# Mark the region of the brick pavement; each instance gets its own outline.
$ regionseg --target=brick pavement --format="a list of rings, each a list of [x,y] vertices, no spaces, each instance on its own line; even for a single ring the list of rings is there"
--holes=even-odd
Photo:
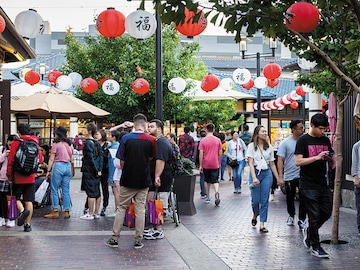
[[[80,220],[86,195],[79,191],[80,181],[78,175],[72,180],[71,187],[73,206],[70,219],[47,220],[41,216],[48,211],[49,207],[35,210],[32,223],[33,231],[25,234],[20,227],[10,228],[0,227],[0,269],[7,269],[135,269],[291,269],[358,269],[360,238],[357,234],[355,223],[356,216],[354,210],[342,209],[340,213],[340,223],[339,238],[349,243],[341,245],[333,245],[323,244],[324,249],[330,253],[330,259],[321,259],[313,257],[303,246],[301,234],[297,226],[291,227],[286,225],[287,214],[285,208],[285,197],[278,189],[275,194],[275,200],[270,202],[268,222],[265,226],[271,231],[267,234],[260,234],[258,228],[254,229],[250,226],[251,215],[250,199],[247,185],[243,186],[242,194],[233,194],[232,182],[228,181],[221,182],[220,187],[221,202],[220,207],[215,207],[213,203],[207,205],[200,199],[198,183],[196,188],[195,203],[198,213],[193,216],[182,216],[180,227],[175,227],[174,223],[169,222],[165,224],[165,238],[157,241],[144,241],[145,247],[139,250],[133,249],[133,231],[127,228],[121,233],[118,249],[107,248],[104,244],[111,234],[113,218],[102,217],[98,220],[88,221]],[[320,230],[321,240],[330,239],[331,227],[331,219]],[[114,211],[112,194],[110,197],[109,212]]]

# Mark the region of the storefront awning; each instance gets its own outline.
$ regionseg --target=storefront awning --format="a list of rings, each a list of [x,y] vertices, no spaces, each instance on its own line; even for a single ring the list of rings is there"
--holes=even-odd
[[[0,35],[0,62],[5,63],[23,61],[36,58],[36,54],[30,46],[18,32],[10,19],[0,6],[0,15],[5,19],[6,27],[4,31]]]

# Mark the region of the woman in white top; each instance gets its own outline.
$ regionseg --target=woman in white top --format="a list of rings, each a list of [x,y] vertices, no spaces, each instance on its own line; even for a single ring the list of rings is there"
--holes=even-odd
[[[242,172],[246,164],[245,158],[245,154],[247,149],[246,145],[243,140],[239,138],[239,132],[237,131],[232,130],[231,132],[232,138],[231,140],[227,142],[226,149],[226,153],[229,160],[237,160],[238,162],[238,166],[232,168],[232,172],[234,180],[234,193],[236,194],[240,194],[241,192],[242,176]]]
[[[254,130],[251,142],[248,146],[247,152],[247,156],[250,169],[250,173],[249,182],[252,201],[253,217],[251,221],[253,227],[257,225],[257,216],[260,215],[260,232],[267,233],[268,231],[264,226],[264,224],[267,220],[270,189],[272,185],[273,177],[272,172],[278,181],[279,178],[274,160],[274,151],[271,145],[267,141],[267,132],[264,126],[258,125]]]

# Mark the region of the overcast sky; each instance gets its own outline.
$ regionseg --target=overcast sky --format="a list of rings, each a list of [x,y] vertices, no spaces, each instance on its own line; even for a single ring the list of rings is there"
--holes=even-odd
[[[121,12],[126,16],[137,9],[139,7],[140,1],[115,0],[61,0],[57,1],[49,0],[16,0],[8,1],[3,0],[1,6],[13,23],[17,14],[30,8],[35,9],[43,19],[45,21],[50,21],[50,26],[52,31],[65,31],[69,25],[72,27],[74,32],[88,31],[88,24],[94,24],[94,17],[109,7],[115,7],[115,9]],[[208,26],[203,33],[205,35],[212,35],[217,34],[226,35],[226,32],[221,28],[208,24]],[[146,5],[146,10],[152,12],[152,4],[150,0]]]

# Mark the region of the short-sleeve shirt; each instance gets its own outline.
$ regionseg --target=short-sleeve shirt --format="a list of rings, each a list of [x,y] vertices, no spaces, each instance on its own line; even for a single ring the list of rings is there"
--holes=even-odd
[[[300,189],[322,189],[328,186],[327,177],[327,160],[317,160],[307,165],[305,165],[300,167]],[[295,155],[300,154],[305,158],[317,156],[320,152],[325,151],[332,151],[330,140],[326,136],[318,137],[313,137],[308,134],[303,134],[297,141],[295,151]]]
[[[278,149],[277,156],[280,156],[284,158],[284,177],[285,181],[290,181],[292,180],[300,177],[300,167],[296,166],[295,163],[295,157],[294,153],[296,145],[297,140],[296,140],[291,136],[289,136],[289,137],[282,141]]]
[[[192,158],[195,145],[195,143],[194,139],[191,135],[187,134],[185,134],[179,137],[179,142],[180,154],[185,157],[188,158]]]
[[[220,139],[214,136],[210,135],[211,136],[207,136],[200,140],[199,149],[199,150],[203,150],[203,156],[202,167],[205,169],[216,169],[220,168],[219,159],[219,151],[222,150],[222,144]]]
[[[122,174],[120,180],[120,185],[131,188],[142,189],[151,186],[152,182],[150,172],[150,159],[155,158],[156,152],[156,144],[155,137],[152,136],[143,132],[131,132],[131,133],[124,135],[121,139],[119,150],[120,160],[125,161],[122,170]]]
[[[269,164],[269,161],[275,161],[273,148],[270,144],[269,146],[270,147],[265,150],[261,151],[259,148],[259,146],[255,151],[254,147],[254,143],[253,142],[248,145],[246,156],[254,159],[254,166],[256,167],[259,163],[262,157],[265,158],[267,164]]]
[[[51,147],[51,153],[54,153],[55,155],[54,162],[69,162],[71,159],[72,154],[73,156],[73,147],[68,144],[65,142],[56,142],[58,143],[54,143]]]

